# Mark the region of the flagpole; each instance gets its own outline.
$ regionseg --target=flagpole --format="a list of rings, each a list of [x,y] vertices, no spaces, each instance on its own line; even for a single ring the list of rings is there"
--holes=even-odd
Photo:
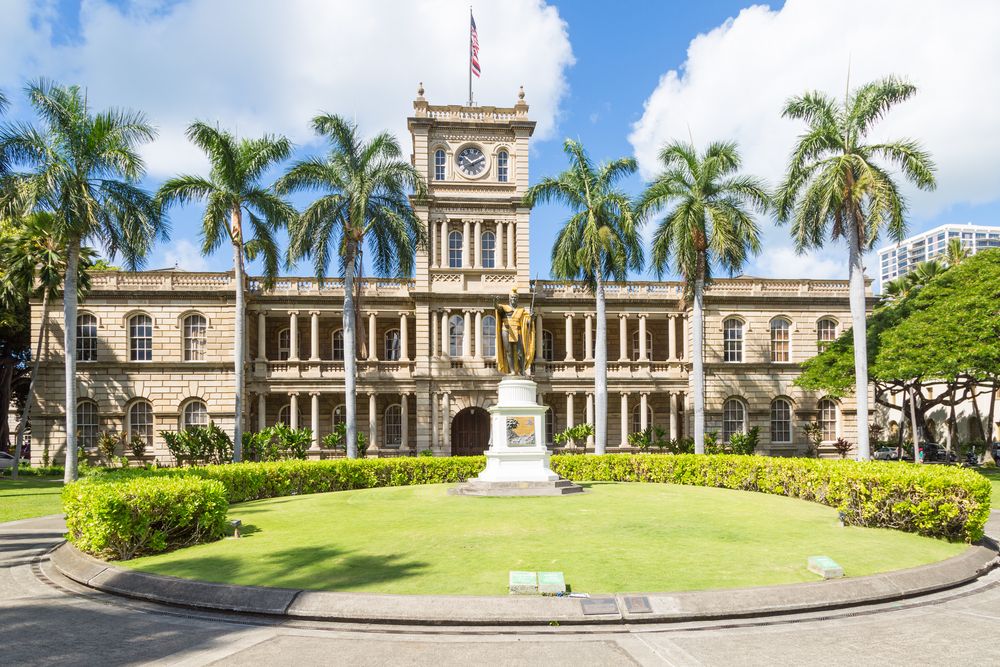
[[[473,106],[472,75],[472,51],[473,47],[472,43],[471,24],[473,19],[472,6],[470,3],[470,22],[469,45],[469,51],[467,64],[468,74],[469,95],[468,98],[468,106]]]

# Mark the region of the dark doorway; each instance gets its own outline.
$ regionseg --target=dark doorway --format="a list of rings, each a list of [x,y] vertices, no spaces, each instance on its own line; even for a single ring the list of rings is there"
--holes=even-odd
[[[462,410],[453,418],[451,430],[452,455],[461,456],[467,456],[482,455],[489,446],[490,432],[490,424],[489,415],[486,410],[478,407],[471,407]]]

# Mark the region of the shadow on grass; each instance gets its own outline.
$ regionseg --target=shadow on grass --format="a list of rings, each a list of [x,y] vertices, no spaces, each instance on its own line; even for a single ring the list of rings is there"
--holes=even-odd
[[[415,576],[428,567],[429,563],[407,559],[399,554],[376,556],[355,553],[335,547],[321,547],[306,549],[289,549],[251,559],[239,556],[202,556],[140,569],[148,572],[199,580],[234,583],[249,585],[336,591],[351,590],[368,585],[395,581]]]

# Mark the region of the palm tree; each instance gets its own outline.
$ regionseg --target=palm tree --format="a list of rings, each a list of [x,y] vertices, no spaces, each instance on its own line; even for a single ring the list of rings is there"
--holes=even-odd
[[[262,260],[266,283],[278,275],[279,253],[274,233],[295,218],[295,210],[270,188],[260,184],[265,172],[286,159],[293,149],[287,138],[268,135],[257,139],[237,139],[230,133],[202,122],[194,122],[187,128],[186,137],[205,153],[211,164],[210,176],[181,175],[166,181],[157,193],[157,201],[163,207],[200,201],[206,203],[201,230],[203,255],[211,255],[228,239],[232,248],[235,286],[234,403],[233,461],[242,461],[243,396],[245,369],[246,316],[244,261],[258,258]],[[244,212],[249,222],[250,236],[244,231]]]
[[[402,150],[394,137],[386,131],[362,142],[355,125],[336,115],[322,114],[312,120],[313,131],[327,139],[331,148],[324,158],[315,157],[296,162],[276,186],[280,192],[306,190],[318,193],[319,197],[306,208],[290,229],[289,262],[311,258],[317,278],[325,278],[332,257],[337,256],[344,279],[343,327],[345,358],[345,403],[347,457],[357,457],[356,386],[357,366],[356,321],[354,279],[366,244],[372,255],[375,270],[385,276],[408,276],[413,272],[416,248],[425,242],[426,230],[410,205],[408,191],[420,199],[426,194],[426,186],[419,172],[402,157]]]
[[[864,253],[873,247],[882,231],[898,243],[905,234],[905,200],[892,176],[881,161],[897,167],[905,178],[923,190],[935,188],[934,166],[930,156],[913,140],[873,143],[864,143],[871,129],[895,105],[911,97],[917,91],[913,85],[892,76],[864,85],[847,95],[841,106],[822,92],[810,92],[787,101],[783,116],[805,121],[808,129],[799,138],[790,158],[785,178],[776,195],[779,223],[790,222],[797,249],[801,252],[822,246],[827,235],[834,240],[845,237],[849,251],[849,282],[855,358],[858,458],[870,459]]]
[[[35,386],[39,371],[43,342],[47,335],[50,301],[57,296],[64,279],[67,262],[67,243],[54,234],[61,228],[51,212],[38,212],[30,215],[13,228],[13,232],[0,243],[0,250],[6,265],[0,278],[0,303],[13,310],[33,293],[41,293],[42,299],[40,324],[27,395],[16,433],[12,478],[17,476],[26,427],[30,420]],[[96,254],[91,248],[83,247],[80,252],[78,290],[81,297],[89,290],[89,271]]]
[[[959,238],[953,238],[948,241],[946,248],[945,264],[949,267],[956,266],[960,264],[965,259],[970,255],[970,251],[963,244]]]
[[[83,242],[96,240],[110,258],[121,252],[128,269],[138,269],[157,237],[166,237],[166,228],[161,225],[160,213],[151,196],[137,185],[146,170],[137,148],[155,137],[155,132],[142,113],[112,109],[94,114],[88,110],[85,93],[77,86],[64,87],[42,79],[26,87],[27,96],[44,126],[41,130],[26,124],[9,125],[0,130],[0,151],[14,165],[24,166],[30,171],[9,175],[12,187],[0,196],[0,211],[46,211],[53,214],[52,221],[59,226],[51,231],[67,243],[66,266],[64,277],[64,320],[66,437],[65,482],[77,479],[76,409],[76,331],[78,280]]]
[[[704,453],[705,433],[704,343],[703,304],[704,291],[711,283],[715,264],[734,274],[741,270],[748,258],[760,251],[759,231],[749,209],[763,213],[770,207],[770,201],[761,180],[739,173],[741,160],[736,143],[712,142],[700,155],[692,143],[674,142],[664,146],[659,156],[663,170],[641,196],[638,206],[641,215],[652,214],[671,206],[653,233],[652,262],[659,277],[670,268],[683,278],[687,297],[692,300],[692,350],[694,389],[694,436],[696,453]]]
[[[636,161],[632,158],[621,158],[595,166],[582,145],[568,138],[563,146],[570,164],[568,169],[557,176],[544,178],[525,193],[523,204],[533,207],[537,202],[558,201],[570,206],[573,213],[557,236],[552,252],[552,272],[557,278],[571,280],[582,279],[596,298],[597,333],[595,347],[595,454],[605,454],[607,438],[607,331],[605,285],[608,280],[621,281],[626,280],[629,270],[640,271],[644,263],[636,216],[630,198],[617,187],[617,182],[637,171]]]

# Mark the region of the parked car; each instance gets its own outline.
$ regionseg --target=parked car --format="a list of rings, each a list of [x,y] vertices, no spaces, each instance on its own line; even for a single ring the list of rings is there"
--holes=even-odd
[[[958,459],[957,455],[953,452],[949,451],[942,446],[936,443],[921,443],[921,450],[923,454],[922,459],[924,463],[955,463]]]
[[[900,454],[898,448],[888,447],[880,447],[873,455],[874,460],[895,461],[900,459]]]
[[[0,452],[0,470],[12,469],[14,466],[14,456],[6,452]]]

